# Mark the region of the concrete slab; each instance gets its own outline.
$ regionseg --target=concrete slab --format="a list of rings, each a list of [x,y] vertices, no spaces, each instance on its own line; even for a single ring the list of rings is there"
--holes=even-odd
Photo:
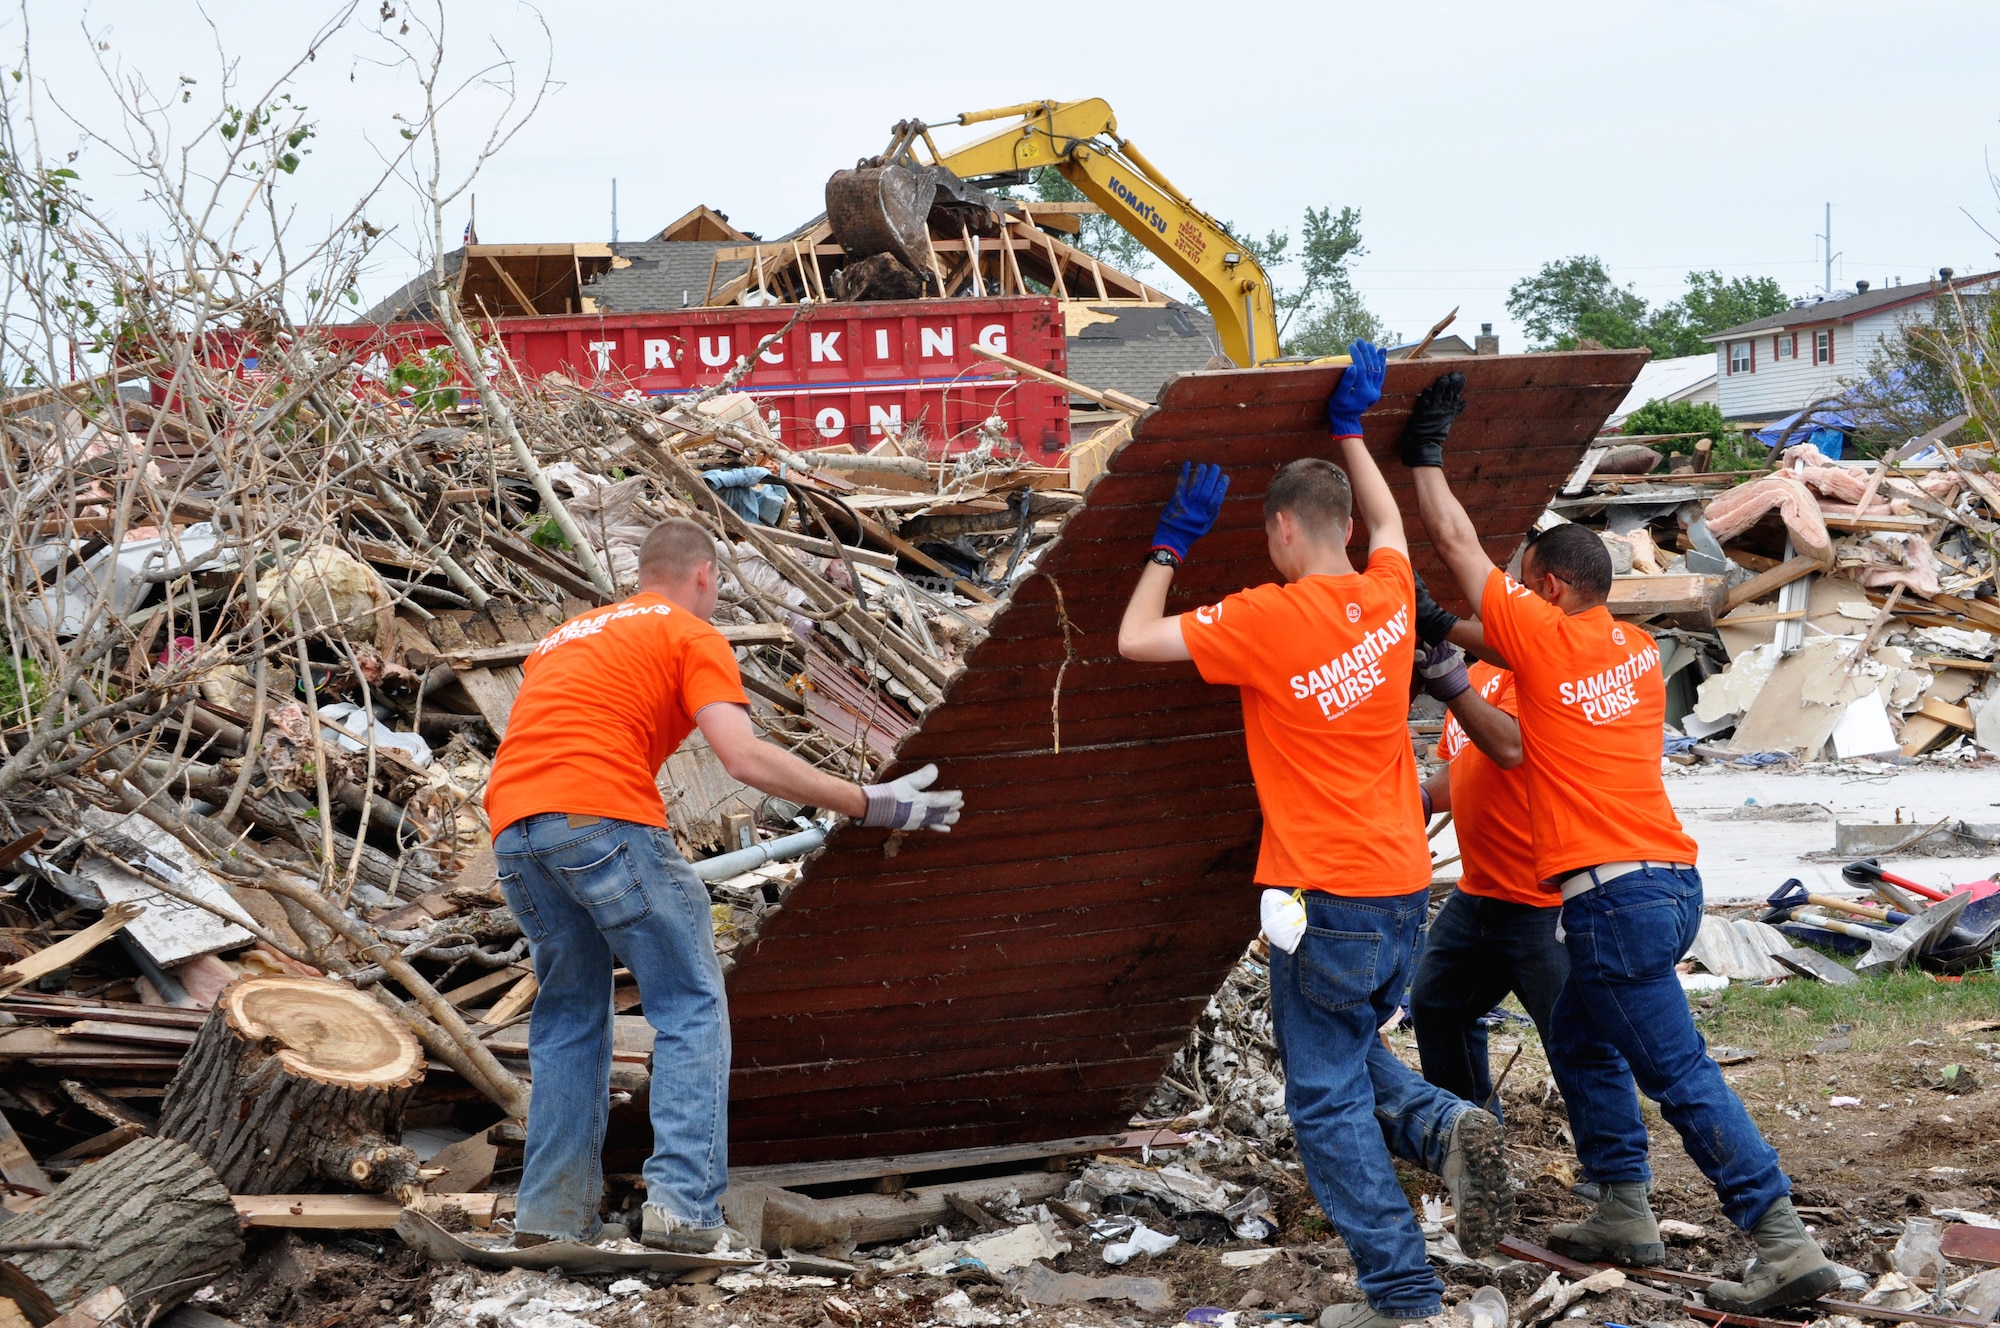
[[[1700,845],[1700,866],[1709,902],[1744,901],[1764,898],[1790,877],[1798,877],[1811,891],[1844,895],[1854,893],[1841,879],[1839,862],[1803,862],[1800,855],[1833,850],[1836,820],[1894,823],[1899,817],[1912,833],[1947,816],[1973,823],[2000,821],[2000,785],[1989,762],[1958,767],[1819,764],[1794,772],[1698,767],[1667,777],[1668,791],[1685,827]],[[1890,857],[1882,864],[1896,874],[1939,888],[2000,873],[2000,855],[1981,857]],[[1441,857],[1458,852],[1449,829],[1432,842]]]

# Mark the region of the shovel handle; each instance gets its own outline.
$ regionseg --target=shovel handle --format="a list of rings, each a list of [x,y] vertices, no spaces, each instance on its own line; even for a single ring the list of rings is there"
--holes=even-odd
[[[1896,911],[1872,908],[1852,902],[1818,894],[1808,894],[1805,898],[1808,903],[1850,914],[1872,921],[1895,924],[1908,920],[1908,915]]]
[[[1874,858],[1868,858],[1850,864],[1843,872],[1851,884],[1860,884],[1865,878],[1877,879],[1917,894],[1935,902],[1948,898],[1950,894],[1889,872],[1881,868]]]

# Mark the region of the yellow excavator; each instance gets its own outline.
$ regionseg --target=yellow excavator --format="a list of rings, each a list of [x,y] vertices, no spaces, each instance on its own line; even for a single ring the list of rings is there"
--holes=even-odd
[[[1052,167],[1141,242],[1201,297],[1214,320],[1222,351],[1239,366],[1255,366],[1281,357],[1271,281],[1253,254],[1167,180],[1131,141],[1118,135],[1115,116],[1106,101],[1097,98],[1073,101],[1038,101],[960,114],[952,123],[960,126],[1010,120],[1015,123],[949,152],[940,149],[922,120],[899,122],[887,151],[829,179],[826,192],[829,225],[849,255],[892,253],[918,273],[926,269],[929,246],[927,218],[938,193],[974,207],[998,202],[981,187],[1025,183],[1036,168]],[[916,155],[918,143],[928,152],[927,160]]]

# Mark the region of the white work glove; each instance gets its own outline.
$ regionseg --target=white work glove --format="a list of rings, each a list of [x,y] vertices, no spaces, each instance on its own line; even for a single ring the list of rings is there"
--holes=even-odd
[[[939,775],[935,764],[927,765],[888,783],[862,786],[868,807],[862,819],[863,825],[905,830],[927,829],[945,832],[958,820],[963,800],[963,794],[957,789],[926,791]]]

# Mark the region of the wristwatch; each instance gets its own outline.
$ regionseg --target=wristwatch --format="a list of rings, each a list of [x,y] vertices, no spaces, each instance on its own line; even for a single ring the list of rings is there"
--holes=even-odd
[[[1165,548],[1154,548],[1147,559],[1147,563],[1162,565],[1178,569],[1181,565],[1181,559],[1172,550]]]

